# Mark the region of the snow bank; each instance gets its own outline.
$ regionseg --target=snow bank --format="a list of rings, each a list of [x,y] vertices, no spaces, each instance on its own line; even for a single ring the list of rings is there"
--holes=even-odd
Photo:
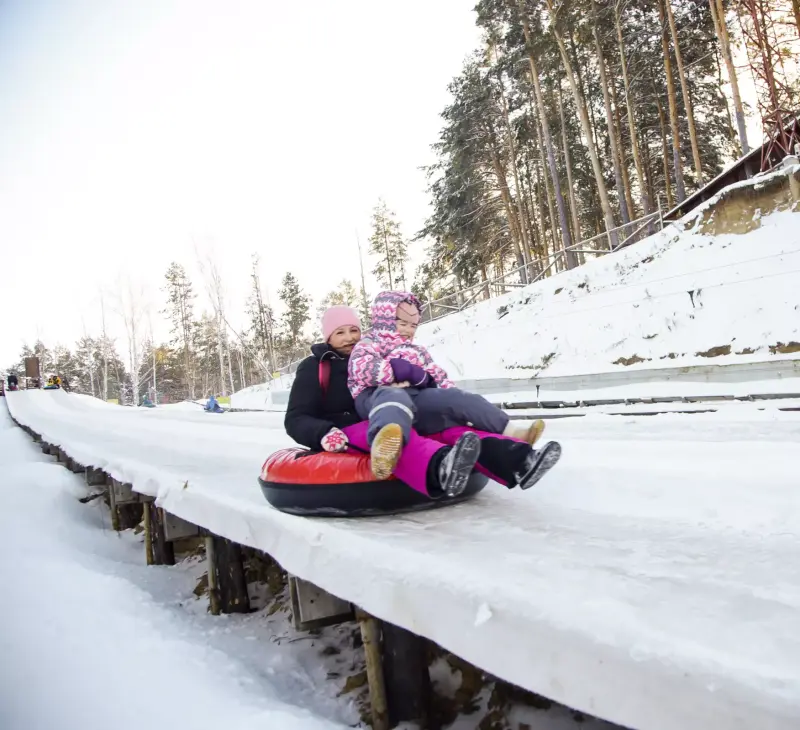
[[[231,395],[230,407],[234,409],[272,411],[285,411],[288,400],[288,394],[293,380],[293,376],[283,376],[279,379],[267,383],[255,385],[241,390]]]
[[[360,520],[313,520],[281,514],[266,505],[255,481],[262,461],[269,451],[288,444],[280,414],[233,413],[213,419],[202,413],[89,406],[63,392],[10,393],[9,406],[16,418],[84,464],[98,466],[156,498],[165,509],[223,536],[272,554],[286,569],[380,617],[429,638],[491,674],[575,708],[638,730],[752,730],[782,730],[800,721],[800,520],[796,508],[796,469],[800,424],[797,414],[759,413],[731,408],[720,414],[670,415],[649,418],[592,416],[549,423],[546,436],[564,443],[564,458],[531,493],[510,492],[494,484],[471,503],[425,514]]]
[[[106,511],[76,501],[86,493],[79,479],[41,453],[20,429],[13,428],[4,406],[0,405],[0,530],[8,543],[0,571],[4,597],[0,604],[0,726],[5,730],[42,730],[47,727],[68,730],[139,730],[143,717],[142,692],[146,693],[144,716],[158,717],[159,725],[207,730],[223,728],[290,728],[298,730],[334,730],[352,727],[358,716],[353,707],[320,691],[322,668],[313,676],[297,661],[304,657],[289,645],[269,644],[267,635],[258,643],[233,636],[231,622],[221,631],[219,619],[204,615],[190,616],[180,609],[192,589],[174,572],[144,566],[140,541],[127,534],[121,540],[108,529]],[[176,591],[176,581],[186,592]]]
[[[421,327],[418,337],[455,379],[467,378],[556,376],[630,369],[641,365],[657,367],[736,362],[736,357],[756,354],[763,359],[800,345],[800,214],[783,210],[763,218],[760,227],[746,234],[710,236],[675,226],[619,252]]]

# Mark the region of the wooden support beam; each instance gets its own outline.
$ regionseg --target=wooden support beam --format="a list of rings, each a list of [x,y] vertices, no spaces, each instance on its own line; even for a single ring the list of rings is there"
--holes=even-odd
[[[143,504],[139,503],[130,503],[117,506],[119,530],[132,529],[139,525],[143,518]]]
[[[170,542],[190,537],[194,537],[200,534],[199,527],[177,516],[162,510],[164,525],[164,531],[165,539]]]
[[[293,621],[297,630],[306,631],[353,620],[354,616],[352,604],[336,597],[313,584],[309,582],[294,576],[290,576],[289,582]]]
[[[218,615],[221,613],[220,606],[220,600],[216,569],[216,562],[215,543],[213,535],[206,535],[205,540],[207,569],[210,611],[212,615]]]
[[[100,469],[90,467],[85,470],[85,481],[87,486],[98,486],[106,484],[106,474]]]
[[[112,516],[112,524],[115,530],[119,531],[136,527],[143,520],[143,504],[139,501],[138,496],[132,489],[132,485],[123,483],[113,478],[108,479]]]
[[[68,457],[64,451],[60,447],[56,447],[56,455],[58,463],[66,463]]]
[[[149,521],[151,538],[152,560],[152,565],[175,565],[175,560],[174,545],[166,539],[164,525],[164,513],[162,509],[156,506],[155,501],[149,501],[144,504],[144,508],[149,512]]]
[[[145,540],[145,549],[146,563],[148,566],[154,564],[153,551],[152,529],[151,512],[149,503],[143,503],[143,520]]]
[[[215,570],[217,583],[219,590],[219,607],[222,613],[246,613],[250,611],[250,604],[240,545],[213,534],[213,551],[214,563],[208,567]]]
[[[428,727],[431,693],[431,689],[426,652],[426,643],[424,639],[398,626],[382,621],[382,664],[390,728],[402,722],[413,722],[423,727]]]
[[[372,719],[372,730],[389,730],[389,722],[386,693],[381,656],[380,628],[378,620],[361,610],[357,610],[356,614],[358,619],[365,653]]]
[[[132,490],[132,485],[121,482],[113,478],[109,478],[109,483],[113,498],[114,504],[119,507],[126,504],[139,503],[138,495]]]

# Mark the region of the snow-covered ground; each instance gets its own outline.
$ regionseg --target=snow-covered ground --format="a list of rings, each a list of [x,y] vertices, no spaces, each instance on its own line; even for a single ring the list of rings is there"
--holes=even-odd
[[[332,730],[354,725],[359,716],[351,701],[334,696],[342,683],[326,682],[326,674],[335,664],[320,653],[320,640],[280,644],[292,638],[285,616],[213,617],[205,613],[206,602],[192,595],[199,567],[194,561],[178,568],[145,567],[140,536],[112,532],[107,509],[100,500],[81,505],[79,498],[88,494],[80,479],[41,453],[27,435],[13,425],[0,401],[0,532],[7,544],[0,566],[0,727],[4,730],[86,730],[142,728],[143,718],[158,718],[158,725],[199,729],[291,728],[299,730]]]
[[[456,378],[523,377],[603,372],[639,366],[673,366],[734,362],[738,353],[769,357],[773,348],[800,340],[800,214],[784,210],[764,217],[759,228],[745,234],[705,235],[692,228],[682,232],[674,225],[640,243],[518,291],[480,304],[421,328],[417,339],[428,346],[436,359]]]
[[[798,414],[734,407],[712,414],[627,417],[594,415],[550,422],[545,436],[561,441],[566,453],[557,468],[531,493],[508,492],[494,484],[470,503],[424,514],[364,520],[312,520],[280,514],[264,503],[255,479],[267,453],[290,442],[282,428],[282,413],[208,415],[201,412],[118,408],[57,392],[12,393],[7,400],[15,416],[84,464],[99,466],[143,492],[155,495],[166,509],[226,537],[272,554],[285,568],[387,620],[419,633],[492,674],[584,712],[641,730],[687,730],[714,727],[768,730],[790,727],[800,722],[800,516],[797,493]]]

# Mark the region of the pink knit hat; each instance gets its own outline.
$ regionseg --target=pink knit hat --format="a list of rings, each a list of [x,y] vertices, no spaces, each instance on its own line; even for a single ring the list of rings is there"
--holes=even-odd
[[[361,330],[361,325],[359,316],[355,310],[350,307],[343,305],[337,305],[329,308],[325,311],[322,317],[322,332],[325,343],[329,340],[334,331],[340,327],[349,325],[357,327]]]

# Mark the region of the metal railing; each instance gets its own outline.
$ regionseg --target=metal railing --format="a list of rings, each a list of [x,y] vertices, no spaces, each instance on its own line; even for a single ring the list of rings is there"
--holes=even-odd
[[[597,258],[619,250],[638,241],[645,236],[654,233],[657,225],[659,230],[663,230],[664,221],[660,205],[657,211],[617,227],[578,242],[545,257],[540,257],[498,276],[460,289],[435,299],[431,296],[423,303],[422,322],[431,322],[468,308],[480,301],[487,301],[507,293],[511,290],[528,286],[541,280],[554,269],[561,271],[566,269],[566,259],[568,253],[578,254],[585,261],[587,256]],[[590,248],[591,243],[603,240],[607,240],[607,247]],[[613,234],[622,231],[626,237],[615,244]]]

